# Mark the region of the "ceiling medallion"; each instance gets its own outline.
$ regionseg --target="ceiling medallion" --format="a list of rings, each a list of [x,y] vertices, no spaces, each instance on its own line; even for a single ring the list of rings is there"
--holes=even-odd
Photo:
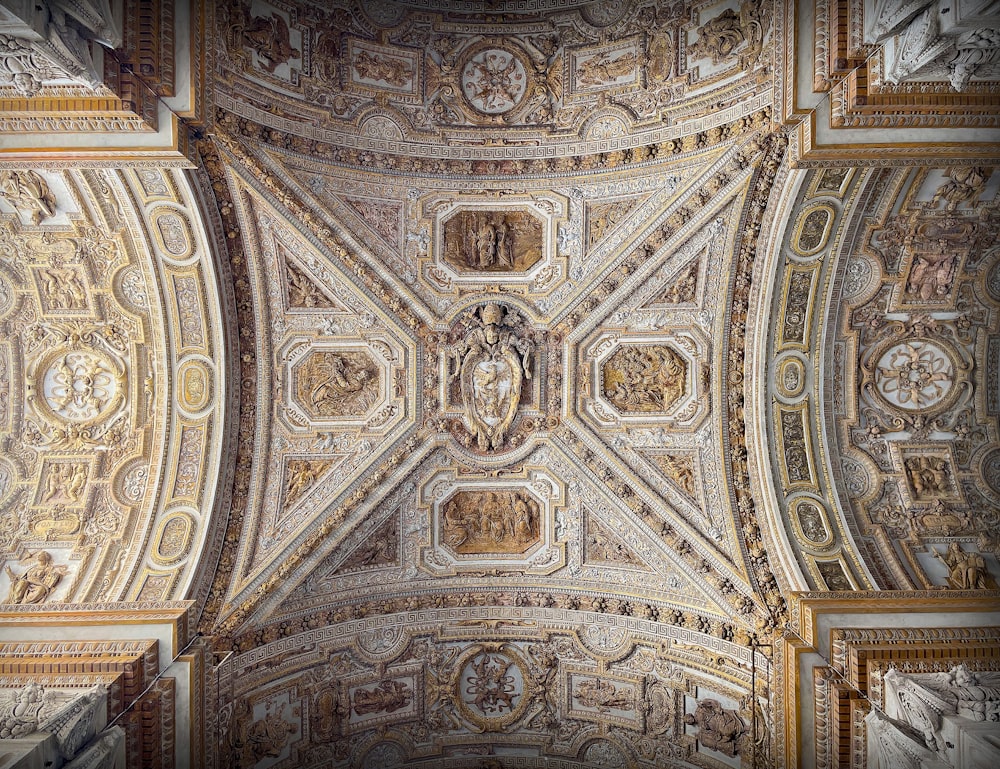
[[[958,381],[956,374],[956,355],[948,350],[945,344],[927,339],[904,339],[888,346],[877,356],[872,376],[875,391],[881,401],[892,408],[908,412],[938,411],[950,401]]]
[[[128,400],[126,356],[113,332],[102,333],[103,329],[90,328],[67,335],[68,341],[44,352],[28,369],[27,403],[42,422],[36,426],[42,431],[32,436],[32,442],[61,448],[104,447],[114,440],[113,423],[121,427]]]
[[[465,654],[457,667],[459,674],[456,683],[456,702],[462,715],[483,731],[499,731],[518,720],[532,699],[530,695],[530,680],[524,663],[509,644],[485,644],[473,648]]]
[[[908,411],[922,411],[939,405],[947,398],[956,382],[954,367],[951,358],[942,346],[932,341],[915,339],[902,341],[886,350],[879,358],[875,366],[874,381],[878,393],[884,401],[893,406]]]
[[[461,91],[470,106],[479,113],[493,117],[508,113],[520,104],[528,90],[529,80],[529,69],[523,56],[508,48],[488,44],[472,49],[461,68]]]

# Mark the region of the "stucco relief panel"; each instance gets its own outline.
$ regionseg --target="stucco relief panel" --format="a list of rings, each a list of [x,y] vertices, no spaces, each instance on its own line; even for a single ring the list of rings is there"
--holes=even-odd
[[[434,573],[452,573],[463,570],[481,571],[496,568],[544,574],[557,570],[565,564],[565,545],[555,540],[555,512],[565,505],[565,488],[563,483],[543,468],[529,466],[523,479],[494,482],[487,480],[463,480],[452,470],[443,469],[421,485],[420,499],[430,518],[431,547],[423,553],[422,566]]]
[[[610,333],[602,334],[584,349],[582,361],[590,370],[591,391],[580,394],[580,409],[602,429],[609,429],[632,422],[669,424],[673,430],[695,430],[707,413],[707,341],[694,329],[674,329],[663,333],[642,335]]]
[[[405,103],[415,103],[422,95],[421,63],[423,58],[417,50],[376,44],[370,41],[350,37],[347,41],[346,84],[349,90],[368,95],[391,93],[393,97]]]
[[[550,295],[567,277],[566,259],[557,251],[556,230],[569,214],[566,199],[554,195],[538,196],[505,195],[502,201],[485,198],[450,198],[430,196],[422,200],[421,209],[430,222],[433,246],[421,268],[423,282],[436,293],[450,295],[459,290],[483,286],[500,280],[513,291],[535,297]]]
[[[391,425],[394,417],[404,413],[401,400],[392,387],[404,356],[402,351],[387,339],[347,340],[291,338],[281,351],[288,363],[286,370],[288,401],[286,416],[291,429],[312,431],[324,427],[360,425],[372,430],[379,430]]]

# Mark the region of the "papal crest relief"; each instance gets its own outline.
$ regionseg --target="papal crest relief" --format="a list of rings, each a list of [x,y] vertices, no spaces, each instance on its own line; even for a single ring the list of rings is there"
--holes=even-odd
[[[490,302],[472,315],[472,329],[448,353],[449,382],[459,380],[466,422],[481,451],[497,450],[502,447],[517,413],[524,380],[531,380],[531,362],[534,344],[518,335],[517,327],[522,321],[519,313],[500,304]]]

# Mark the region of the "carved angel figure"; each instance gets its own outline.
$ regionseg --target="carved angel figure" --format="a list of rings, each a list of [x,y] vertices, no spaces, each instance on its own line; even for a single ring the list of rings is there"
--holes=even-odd
[[[0,197],[5,198],[16,210],[29,212],[31,220],[35,225],[39,225],[43,219],[53,216],[56,212],[56,200],[44,178],[34,171],[28,170],[0,170]]]
[[[583,679],[577,685],[572,696],[584,706],[604,711],[613,709],[628,710],[633,707],[633,702],[627,691],[620,689],[610,682],[600,679]]]
[[[726,9],[698,28],[699,38],[696,43],[688,48],[688,54],[694,58],[711,58],[714,65],[718,64],[737,53],[737,49],[746,44],[746,48],[740,56],[740,65],[745,67],[754,63],[758,59],[763,48],[763,40],[769,24],[769,16],[762,0],[743,0],[738,13],[732,9]]]
[[[612,59],[607,52],[588,59],[579,65],[576,72],[578,83],[583,86],[592,86],[610,84],[620,78],[628,75],[635,71],[638,63],[635,53],[623,54]]]
[[[249,5],[238,4],[230,10],[231,39],[235,44],[235,48],[245,47],[256,53],[258,62],[267,72],[273,73],[278,66],[301,56],[301,52],[291,45],[290,34],[287,22],[280,14],[273,13],[268,17],[251,15]]]
[[[924,302],[935,297],[946,296],[951,289],[955,274],[957,254],[942,249],[939,253],[922,253],[915,255],[906,286],[907,293],[918,298]]]
[[[935,207],[942,200],[946,201],[946,210],[953,211],[963,202],[974,203],[984,188],[991,174],[991,169],[977,166],[961,166],[948,168],[945,174],[947,181],[936,190],[932,203]]]
[[[5,701],[0,701],[0,739],[15,739],[25,737],[38,730],[42,710],[46,704],[45,690],[37,683],[31,682],[20,689],[8,694]]]
[[[368,365],[363,364],[360,359],[348,359],[341,355],[332,354],[317,359],[318,364],[313,371],[315,383],[309,393],[310,402],[321,415],[337,415],[362,413],[371,407],[373,401],[377,394],[378,380],[377,372]]]
[[[288,742],[290,735],[297,734],[298,726],[283,719],[283,711],[267,713],[262,719],[253,720],[253,710],[249,702],[245,701],[234,709],[230,725],[229,740],[238,768],[249,769],[265,758],[274,758],[279,756]]]
[[[361,78],[378,82],[383,82],[391,86],[404,87],[413,80],[413,75],[411,67],[407,60],[371,53],[361,49],[353,60],[352,65],[357,75]]]

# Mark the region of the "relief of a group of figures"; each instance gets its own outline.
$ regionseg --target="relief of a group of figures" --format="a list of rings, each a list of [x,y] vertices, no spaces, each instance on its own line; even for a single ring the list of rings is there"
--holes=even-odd
[[[527,495],[516,491],[470,491],[457,494],[445,504],[442,510],[443,541],[458,553],[486,553],[522,552],[526,546],[537,539],[540,519],[538,502]]]
[[[493,272],[507,272],[524,271],[536,263],[541,257],[542,235],[541,223],[525,211],[463,211],[445,223],[445,260],[460,269]]]

